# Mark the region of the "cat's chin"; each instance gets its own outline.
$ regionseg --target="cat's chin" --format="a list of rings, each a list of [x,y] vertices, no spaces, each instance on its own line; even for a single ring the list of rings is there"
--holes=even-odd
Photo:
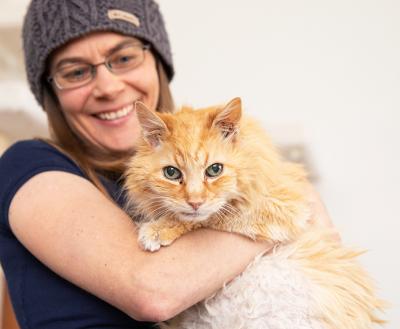
[[[199,222],[207,220],[210,216],[209,214],[203,214],[196,212],[189,213],[184,212],[186,213],[179,213],[178,216],[180,220],[188,222]]]

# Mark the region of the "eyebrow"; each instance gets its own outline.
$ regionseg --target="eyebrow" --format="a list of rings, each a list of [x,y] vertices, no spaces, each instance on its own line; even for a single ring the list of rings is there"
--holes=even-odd
[[[109,56],[113,53],[123,48],[128,45],[142,45],[142,42],[136,39],[128,38],[120,42],[111,48],[107,50],[104,57],[108,57]],[[85,58],[81,57],[69,57],[61,60],[55,65],[54,69],[57,70],[61,67],[67,64],[81,63],[85,63],[89,62]]]

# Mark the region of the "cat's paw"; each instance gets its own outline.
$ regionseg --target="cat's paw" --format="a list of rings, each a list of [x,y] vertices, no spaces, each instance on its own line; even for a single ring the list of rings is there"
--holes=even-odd
[[[142,223],[139,229],[139,236],[138,236],[141,247],[145,250],[153,252],[159,250],[161,246],[166,246],[172,243],[173,240],[162,239],[162,235],[156,224],[152,222]]]

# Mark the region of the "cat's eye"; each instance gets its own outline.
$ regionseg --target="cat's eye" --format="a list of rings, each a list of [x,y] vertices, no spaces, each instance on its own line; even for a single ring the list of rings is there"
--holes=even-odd
[[[165,177],[170,180],[178,180],[182,178],[182,174],[180,170],[172,166],[168,166],[163,168],[163,172]]]
[[[214,163],[207,168],[205,172],[208,177],[215,177],[220,176],[223,170],[223,165],[219,163]]]

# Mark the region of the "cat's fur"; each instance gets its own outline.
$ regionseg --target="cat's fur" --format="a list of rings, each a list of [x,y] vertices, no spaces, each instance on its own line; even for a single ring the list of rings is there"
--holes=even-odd
[[[125,185],[130,202],[129,209],[133,217],[140,218],[139,239],[144,248],[153,251],[172,242],[184,233],[199,227],[207,227],[243,234],[251,238],[272,241],[276,246],[274,251],[259,258],[239,277],[222,289],[216,295],[184,312],[169,324],[164,324],[165,328],[188,328],[305,329],[371,329],[374,323],[381,323],[374,313],[383,307],[383,303],[375,297],[372,281],[356,261],[357,252],[343,247],[333,234],[320,231],[311,224],[309,204],[305,197],[306,175],[302,167],[283,161],[264,131],[255,121],[242,116],[241,101],[237,98],[222,107],[212,107],[196,111],[187,107],[174,114],[150,112],[140,102],[136,107],[137,115],[144,135],[137,145],[137,151],[130,161],[126,175]],[[214,177],[214,170],[211,177],[205,172],[214,164],[223,164],[223,169]],[[180,170],[181,177],[171,179],[170,173],[177,174],[175,170],[164,172],[168,165]]]

